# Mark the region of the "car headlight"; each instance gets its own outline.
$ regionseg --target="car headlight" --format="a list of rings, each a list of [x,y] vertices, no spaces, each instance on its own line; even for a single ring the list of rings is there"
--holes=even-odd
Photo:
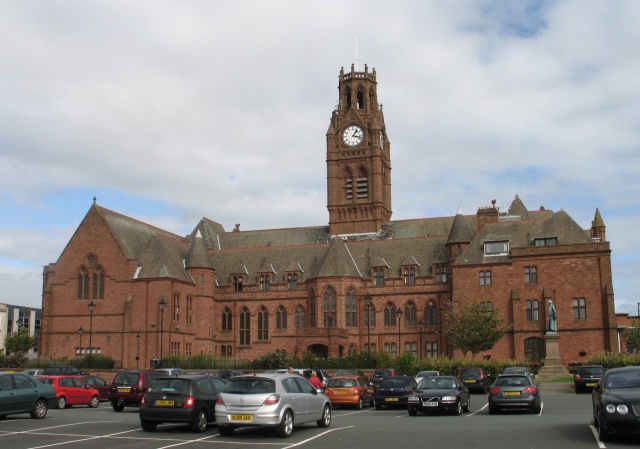
[[[628,413],[629,410],[627,406],[623,404],[617,405],[617,406],[613,404],[608,404],[606,407],[606,411],[609,413],[614,413],[617,411],[618,413],[623,415]]]
[[[608,404],[606,407],[607,412],[612,413],[614,413],[616,409],[615,405],[611,404]]]
[[[443,396],[442,399],[443,402],[452,402],[457,401],[457,397],[455,396]]]
[[[419,402],[419,398],[415,396],[409,396],[408,399],[409,402]]]

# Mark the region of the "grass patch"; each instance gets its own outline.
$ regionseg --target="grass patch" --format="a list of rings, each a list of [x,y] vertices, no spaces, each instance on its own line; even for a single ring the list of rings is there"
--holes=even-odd
[[[556,377],[558,378],[548,379],[547,379],[542,382],[548,383],[546,382],[551,382],[555,383],[560,382],[573,382],[574,380],[573,376],[569,375],[570,376]]]

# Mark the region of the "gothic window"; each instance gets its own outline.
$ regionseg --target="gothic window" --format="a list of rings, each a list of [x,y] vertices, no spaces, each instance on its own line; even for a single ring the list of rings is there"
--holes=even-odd
[[[173,297],[172,316],[173,320],[175,321],[179,321],[180,305],[180,294],[178,293],[174,293]]]
[[[286,329],[287,327],[287,312],[284,306],[280,305],[277,310],[276,313],[276,329]]]
[[[269,339],[268,328],[269,330],[269,317],[267,309],[263,305],[258,312],[258,341],[265,341]]]
[[[388,302],[385,308],[384,313],[384,326],[396,326],[396,309],[394,305],[390,302]]]
[[[404,326],[416,326],[417,322],[417,312],[415,304],[413,301],[410,301],[405,308],[404,313],[404,321],[405,319]]]
[[[479,274],[479,282],[480,286],[490,286],[491,284],[491,271],[480,271]]]
[[[105,281],[104,274],[102,268],[99,266],[94,269],[93,280],[93,292],[92,299],[104,299],[104,279]]]
[[[329,286],[326,291],[324,296],[323,309],[323,325],[328,328],[337,326],[336,319],[336,293],[334,289]]]
[[[233,291],[235,292],[239,292],[243,290],[243,275],[233,275],[232,278],[232,283]]]
[[[232,313],[230,308],[226,307],[225,308],[222,313],[222,319],[221,330],[224,331],[231,331],[232,329]]]
[[[345,184],[345,187],[346,199],[351,200],[353,197],[353,175],[351,169],[348,168],[348,167],[343,170],[343,176]]]
[[[247,307],[243,307],[240,314],[240,324],[239,328],[240,336],[240,345],[243,346],[250,345],[251,341],[250,340],[250,313]]]
[[[526,303],[526,311],[527,321],[538,321],[539,319],[539,304],[538,300],[527,300]]]
[[[310,316],[309,327],[313,328],[317,327],[317,307],[316,300],[315,291],[311,291],[310,294],[309,309],[310,307]]]
[[[78,299],[89,299],[89,276],[86,269],[82,268],[78,275]]]
[[[415,267],[404,267],[403,270],[404,284],[415,284]]]
[[[351,98],[351,89],[347,87],[345,90],[346,102],[347,100],[346,108],[347,110],[351,108],[352,101]]]
[[[426,342],[426,347],[425,345],[426,353],[425,351],[426,358],[437,358],[438,356],[438,343],[436,342]]]
[[[364,109],[364,93],[360,88],[357,92],[357,109],[362,110],[360,109]]]
[[[583,297],[579,298],[573,298],[573,313],[574,319],[587,319],[587,312],[586,299]]]
[[[192,323],[193,307],[193,296],[191,295],[187,295],[186,302],[186,322],[190,323],[191,321]]]
[[[433,305],[431,305],[426,308],[425,313],[425,324],[428,325],[438,325],[437,308]]]
[[[383,268],[374,268],[373,271],[373,275],[374,285],[379,286],[384,285],[385,283],[385,269]]]
[[[368,174],[364,167],[360,167],[358,171],[357,179],[356,180],[357,198],[364,199],[368,198]]]
[[[268,291],[270,288],[270,274],[266,273],[259,275],[260,290],[263,291]]]
[[[298,277],[299,279],[298,273],[288,273],[287,276],[287,285],[289,290],[293,290],[298,288]]]
[[[345,326],[350,327],[354,327],[358,325],[357,320],[357,304],[356,295],[353,289],[351,287],[347,292],[345,299]]]
[[[534,284],[538,282],[537,279],[537,269],[534,265],[530,267],[525,267],[524,269],[525,283],[528,284]]]
[[[353,356],[353,355],[357,354],[357,349],[355,343],[351,343],[349,347],[348,353],[349,351],[349,356]]]
[[[295,327],[298,328],[305,328],[306,326],[306,313],[305,309],[302,305],[298,305],[295,312]]]
[[[364,323],[365,327],[376,327],[376,314],[375,309],[372,305],[367,309],[365,306],[364,313]]]
[[[446,265],[436,265],[435,268],[435,283],[438,284],[442,284],[446,283]]]

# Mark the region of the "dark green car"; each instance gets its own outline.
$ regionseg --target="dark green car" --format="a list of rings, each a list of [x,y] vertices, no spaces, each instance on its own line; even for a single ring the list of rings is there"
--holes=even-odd
[[[55,404],[57,400],[54,387],[40,382],[30,376],[20,373],[4,372],[0,372],[0,420],[5,419],[8,415],[28,413],[35,419],[41,419],[45,417],[51,404]]]

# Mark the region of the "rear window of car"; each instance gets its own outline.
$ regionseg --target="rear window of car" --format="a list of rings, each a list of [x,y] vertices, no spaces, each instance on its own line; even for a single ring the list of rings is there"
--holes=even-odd
[[[481,371],[478,369],[472,369],[468,370],[466,369],[462,369],[460,377],[463,379],[476,378],[480,378],[481,376]]]
[[[276,390],[274,381],[270,379],[260,379],[230,378],[223,391],[224,393],[237,394],[258,394],[275,393]]]
[[[138,382],[139,374],[137,373],[120,373],[118,374],[117,374],[113,382],[114,384],[131,385],[135,384]]]
[[[333,379],[328,382],[328,387],[335,388],[346,388],[355,387],[356,385],[356,381],[352,379]]]
[[[378,371],[374,372],[373,377],[388,377],[392,375],[392,371],[390,370],[380,370],[382,371]]]
[[[387,377],[389,378],[385,378],[381,383],[380,386],[390,387],[395,386],[406,386],[410,385],[410,381],[407,379],[400,377]]]
[[[151,382],[146,392],[153,393],[178,394],[184,395],[188,394],[190,389],[189,380],[185,379],[156,379]]]
[[[512,376],[508,377],[499,377],[496,381],[496,386],[529,386],[531,383],[529,378],[525,376],[519,377],[521,376]]]
[[[594,367],[590,368],[581,368],[578,373],[582,376],[600,376],[603,374],[604,370],[603,368],[597,367]]]

